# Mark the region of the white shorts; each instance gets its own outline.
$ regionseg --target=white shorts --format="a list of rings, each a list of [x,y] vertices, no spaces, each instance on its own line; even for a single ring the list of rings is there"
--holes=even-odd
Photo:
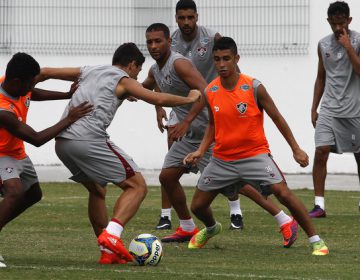
[[[4,181],[15,178],[19,178],[25,191],[29,190],[30,187],[36,183],[38,183],[38,178],[32,162],[28,156],[22,160],[18,160],[14,158],[5,156],[6,157],[0,157],[0,187]],[[1,189],[0,192],[1,194]]]
[[[253,157],[232,161],[224,161],[218,158],[212,157],[209,164],[206,167],[198,181],[197,187],[203,191],[217,191],[228,197],[231,197],[238,193],[241,188],[246,184],[250,184],[265,196],[271,194],[270,186],[283,181],[286,182],[284,177],[281,171],[276,164],[270,154],[261,154]]]
[[[135,175],[135,172],[139,172],[139,168],[131,157],[109,140],[90,142],[92,141],[80,141],[61,138],[57,138],[55,147],[57,155],[60,159],[73,175],[70,179],[80,183],[85,182],[95,182],[103,186],[109,183],[117,184]]]

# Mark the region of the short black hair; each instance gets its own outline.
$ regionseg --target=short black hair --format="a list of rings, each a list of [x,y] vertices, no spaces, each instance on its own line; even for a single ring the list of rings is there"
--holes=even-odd
[[[342,16],[349,17],[350,15],[350,9],[347,3],[343,1],[337,1],[330,4],[328,9],[327,14],[329,18],[333,16]]]
[[[192,0],[179,0],[176,5],[176,13],[179,10],[183,10],[190,9],[195,10],[193,11],[197,12],[197,8],[195,2]]]
[[[237,55],[238,53],[236,42],[231,38],[229,37],[222,37],[220,38],[214,42],[214,45],[212,50],[213,52],[217,50],[225,50],[230,49],[233,54]]]
[[[8,81],[12,80],[16,78],[20,79],[22,81],[26,81],[33,78],[40,73],[40,66],[38,62],[31,56],[28,54],[20,52],[17,53],[11,58],[7,65],[5,76],[5,79]]]
[[[166,25],[162,23],[153,23],[146,29],[146,33],[153,31],[163,31],[164,35],[165,35],[166,39],[170,38],[170,31],[167,25]]]
[[[141,66],[145,61],[145,57],[136,45],[135,43],[129,42],[130,43],[125,43],[119,46],[115,52],[112,59],[112,65],[115,65],[126,66],[134,60],[137,66]]]

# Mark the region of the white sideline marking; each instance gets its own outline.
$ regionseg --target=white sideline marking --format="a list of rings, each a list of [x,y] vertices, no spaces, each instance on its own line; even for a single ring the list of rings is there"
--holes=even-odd
[[[192,276],[197,276],[199,275],[204,276],[206,275],[210,277],[215,277],[213,276],[222,277],[228,277],[241,279],[242,278],[248,278],[269,279],[273,279],[296,280],[332,280],[328,278],[317,278],[289,277],[264,275],[248,274],[221,273],[195,273],[187,272],[189,273],[184,272],[180,273],[178,271],[174,272],[167,269],[164,271],[151,271],[150,269],[145,272],[148,274],[164,274],[168,275],[170,274],[177,275],[182,275],[191,277]],[[59,267],[31,266],[27,266],[9,265],[8,268],[21,269],[31,269],[51,271],[97,271],[100,269],[94,268],[72,267]],[[120,273],[139,273],[144,274],[143,270],[136,271],[136,270],[116,269],[110,271]]]

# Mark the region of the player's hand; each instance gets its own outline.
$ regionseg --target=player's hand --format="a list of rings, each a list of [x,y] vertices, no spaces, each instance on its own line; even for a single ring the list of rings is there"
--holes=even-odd
[[[201,93],[200,91],[196,89],[191,89],[188,95],[188,96],[191,100],[192,104],[193,103],[197,101],[200,101],[201,99]]]
[[[161,107],[157,107],[156,110],[156,114],[158,127],[162,134],[164,131],[164,130],[166,127],[163,122],[163,120],[168,121],[167,115],[165,110]]]
[[[78,88],[79,86],[79,82],[78,80],[74,82],[73,82],[70,87],[70,90],[68,92],[68,97],[69,95],[68,99],[69,97],[69,100]]]
[[[351,42],[350,39],[349,34],[347,33],[345,28],[343,28],[342,32],[338,35],[337,39],[338,41],[345,49],[352,48]]]
[[[184,158],[183,163],[186,165],[195,165],[200,161],[203,156],[203,155],[199,150],[195,150],[197,151],[190,153]]]
[[[168,133],[168,138],[172,141],[180,141],[182,137],[186,134],[189,128],[190,124],[187,122],[181,121],[173,126],[171,131],[169,132]]]
[[[301,149],[299,148],[293,152],[293,156],[295,160],[301,167],[305,167],[308,166],[309,162],[309,158],[307,154]]]
[[[311,121],[314,128],[316,127],[316,122],[318,118],[318,114],[317,111],[311,111]]]
[[[75,107],[70,107],[67,117],[71,123],[72,123],[85,116],[89,114],[93,109],[93,105],[91,104],[87,101],[86,101]]]

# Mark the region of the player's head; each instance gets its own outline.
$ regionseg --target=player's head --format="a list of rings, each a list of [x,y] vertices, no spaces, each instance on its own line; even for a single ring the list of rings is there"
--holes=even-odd
[[[125,43],[119,46],[115,52],[112,59],[112,65],[120,66],[123,69],[128,73],[131,78],[137,79],[138,74],[141,70],[142,66],[145,61],[145,57],[135,44],[130,42],[131,43]]]
[[[349,33],[349,29],[348,27],[352,19],[350,16],[350,9],[347,3],[343,1],[337,1],[330,4],[327,13],[328,17],[327,19],[337,39],[338,39],[341,34],[343,34],[343,30],[344,30]]]
[[[170,46],[171,43],[170,32],[169,28],[164,24],[162,23],[154,23],[149,26],[146,30],[146,39],[147,49],[154,60],[159,61],[163,59],[168,56],[171,51]]]
[[[230,76],[237,72],[237,64],[240,58],[239,54],[238,54],[236,42],[232,38],[228,37],[222,37],[215,41],[213,48],[213,56],[215,67],[217,71],[220,76],[225,78]]]
[[[182,34],[190,36],[191,35],[195,33],[197,29],[197,23],[198,19],[197,8],[195,2],[192,0],[181,0],[177,2],[176,9],[176,13],[175,18],[179,28],[182,33]]]
[[[40,73],[40,67],[37,61],[31,56],[25,53],[20,53],[20,52],[13,55],[13,56],[8,63],[5,74],[5,85],[11,92],[9,93],[18,96],[23,96],[27,94],[27,92],[31,91],[34,86],[34,80],[36,76]]]

